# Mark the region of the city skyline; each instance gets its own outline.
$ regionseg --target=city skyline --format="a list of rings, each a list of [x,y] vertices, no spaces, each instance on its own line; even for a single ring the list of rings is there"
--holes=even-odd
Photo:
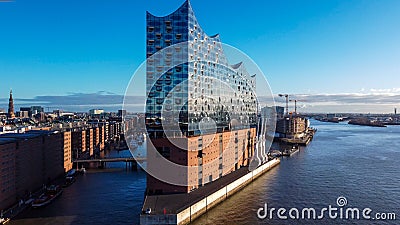
[[[226,1],[212,2],[216,6],[208,9],[207,2],[192,0],[191,4],[198,13],[204,29],[210,35],[219,32],[222,41],[242,50],[255,61],[266,75],[274,94],[285,93],[292,94],[292,98],[304,100],[299,106],[299,112],[354,112],[391,113],[400,97],[399,78],[400,69],[396,62],[400,55],[400,45],[396,42],[400,37],[398,27],[400,19],[396,13],[400,7],[398,1],[346,1],[333,1],[321,3],[309,1],[272,2],[259,2],[245,6],[232,4]],[[184,1],[152,1],[142,5],[135,2],[127,2],[114,3],[91,1],[81,3],[41,1],[31,2],[21,1],[0,3],[0,16],[6,35],[0,37],[0,45],[3,50],[0,54],[0,74],[10,78],[0,82],[0,108],[7,109],[9,89],[13,88],[16,111],[22,106],[38,105],[60,108],[71,111],[86,111],[91,108],[101,108],[114,111],[120,107],[125,89],[132,74],[145,58],[144,11],[151,9],[151,13],[165,15],[170,13]],[[243,32],[238,35],[235,29],[238,25]],[[276,98],[278,104],[283,106],[283,99]],[[218,11],[206,14],[206,10]],[[229,10],[218,10],[223,7]],[[77,104],[77,98],[81,103]]]

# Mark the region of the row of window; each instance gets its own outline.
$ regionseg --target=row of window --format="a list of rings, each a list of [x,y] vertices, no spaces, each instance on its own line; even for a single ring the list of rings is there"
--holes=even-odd
[[[182,38],[182,34],[181,33],[177,33],[176,35],[175,33],[175,38],[176,40],[180,40]],[[166,42],[171,42],[172,36],[173,35],[166,35],[165,43]],[[155,40],[150,38],[154,37],[152,35],[148,35],[149,41],[148,39],[148,44],[151,44],[152,41],[154,43]],[[158,33],[154,36],[159,40],[163,39],[162,38],[162,34],[160,33]]]

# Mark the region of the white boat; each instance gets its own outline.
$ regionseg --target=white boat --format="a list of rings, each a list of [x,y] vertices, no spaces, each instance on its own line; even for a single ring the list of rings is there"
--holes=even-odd
[[[79,171],[77,172],[86,173],[86,169],[83,167],[77,170]]]
[[[151,214],[151,210],[152,212],[151,208],[147,208],[145,212],[145,214]]]

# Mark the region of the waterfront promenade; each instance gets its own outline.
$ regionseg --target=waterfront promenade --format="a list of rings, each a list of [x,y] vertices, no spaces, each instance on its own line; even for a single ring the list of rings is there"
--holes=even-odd
[[[241,188],[245,186],[263,174],[269,171],[280,163],[280,159],[276,158],[261,165],[256,169],[250,172],[247,167],[243,167],[223,177],[189,193],[165,195],[154,195],[146,196],[142,210],[140,224],[144,225],[169,224],[174,225],[188,224],[200,216],[219,203],[223,201],[235,193]],[[151,208],[151,214],[145,214],[144,212]]]

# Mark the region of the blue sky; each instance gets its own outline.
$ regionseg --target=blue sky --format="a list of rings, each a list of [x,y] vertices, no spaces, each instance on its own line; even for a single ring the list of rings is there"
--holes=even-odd
[[[198,20],[204,30],[210,35],[219,33],[223,42],[238,48],[251,57],[260,67],[266,75],[274,93],[291,93],[308,100],[303,105],[304,110],[325,111],[344,110],[338,103],[343,95],[353,97],[355,102],[346,103],[346,111],[358,111],[373,112],[377,106],[382,106],[379,110],[386,112],[396,106],[397,98],[400,105],[400,1],[348,0],[307,0],[247,1],[243,2],[222,0],[216,1],[190,0]],[[184,0],[121,0],[117,1],[105,0],[58,0],[17,0],[13,2],[0,2],[0,108],[5,108],[9,90],[13,89],[17,105],[32,104],[46,98],[47,103],[61,106],[63,95],[67,98],[83,96],[110,95],[115,96],[123,94],[132,74],[145,58],[145,14],[146,10],[156,15],[167,15],[182,4]],[[329,106],[318,101],[322,101],[316,95],[328,96],[334,102]],[[382,100],[374,102],[374,96],[391,96],[390,101]],[[95,104],[91,102],[79,109],[85,110]],[[57,97],[59,102],[50,102],[48,97]]]

